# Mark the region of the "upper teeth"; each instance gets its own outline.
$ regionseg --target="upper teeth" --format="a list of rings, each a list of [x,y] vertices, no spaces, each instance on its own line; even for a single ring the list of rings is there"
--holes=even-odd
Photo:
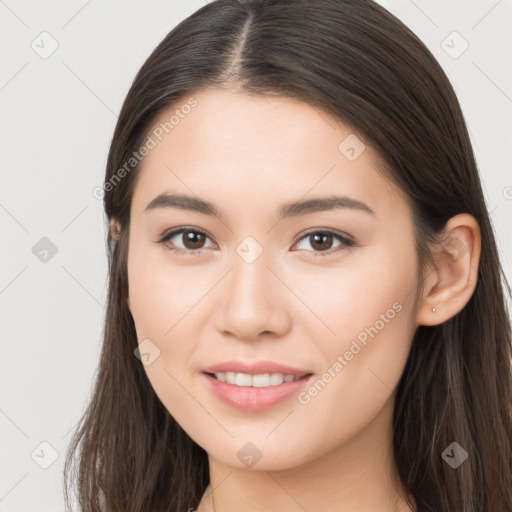
[[[216,378],[220,381],[240,386],[265,387],[279,385],[285,382],[289,382],[301,378],[300,376],[290,375],[285,375],[281,373],[261,374],[254,375],[242,373],[228,372],[219,372],[214,374]]]

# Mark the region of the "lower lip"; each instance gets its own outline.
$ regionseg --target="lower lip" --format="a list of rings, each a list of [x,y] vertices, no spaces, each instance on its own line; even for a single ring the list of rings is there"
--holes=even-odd
[[[278,385],[263,387],[239,386],[220,381],[209,374],[203,373],[212,392],[224,403],[238,409],[255,412],[267,409],[285,400],[294,394],[297,394],[309,381],[313,375],[311,374],[298,380],[284,383]]]

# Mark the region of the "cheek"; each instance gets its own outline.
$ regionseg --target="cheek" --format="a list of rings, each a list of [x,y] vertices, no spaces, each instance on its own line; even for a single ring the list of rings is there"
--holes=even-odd
[[[202,287],[191,282],[188,275],[175,268],[171,271],[170,266],[153,254],[160,252],[147,250],[141,244],[129,253],[128,270],[130,309],[134,322],[139,344],[144,342],[149,347],[149,351],[157,355],[150,364],[144,367],[152,386],[162,402],[173,406],[172,414],[184,409],[190,398],[180,385],[188,379],[189,365],[200,338],[196,331],[197,327],[194,315],[201,310],[193,307],[205,292],[197,289]]]
[[[308,299],[308,305],[329,329],[309,333],[310,338],[315,341],[315,350],[323,366],[317,370],[325,376],[318,384],[318,390],[313,389],[304,398],[304,402],[317,401],[316,394],[321,389],[322,398],[317,402],[332,401],[345,404],[345,410],[352,410],[356,417],[363,404],[368,405],[368,411],[386,401],[400,378],[406,363],[415,329],[415,289],[417,285],[416,262],[413,249],[409,252],[406,247],[399,256],[393,248],[360,254],[335,272],[326,273],[318,272],[315,279],[304,275],[295,279],[295,291]],[[309,326],[317,325],[318,321],[314,317]],[[311,292],[311,283],[316,285]],[[305,296],[307,285],[310,291]],[[321,410],[314,413],[322,414]]]
[[[415,296],[414,291],[417,285],[417,275],[416,260],[412,244],[402,246],[398,249],[388,243],[372,247],[358,248],[330,268],[305,264],[295,268],[288,278],[289,282],[293,282],[293,290],[306,304],[312,313],[307,315],[310,326],[323,324],[323,347],[330,347],[329,339],[338,349],[358,335],[362,342],[371,335],[366,330],[376,324],[379,332],[390,331],[389,325],[394,324],[394,328],[412,314],[409,303]]]
[[[193,304],[200,298],[200,294],[190,282],[186,275],[170,268],[161,257],[154,257],[159,251],[145,249],[142,243],[129,253],[128,270],[130,309],[134,321],[141,352],[150,352],[150,364],[144,364],[144,370],[153,389],[160,400],[177,421],[186,423],[191,406],[190,396],[186,391],[186,383],[189,376],[189,364],[196,349],[199,337],[194,332]]]
[[[365,300],[360,300],[358,294],[345,303],[343,313],[330,317],[337,334],[328,342],[319,339],[316,345],[323,364],[323,370],[298,399],[307,417],[314,418],[317,425],[322,425],[322,439],[316,448],[320,451],[326,451],[335,445],[346,441],[370,424],[393,397],[407,360],[414,331],[414,307],[412,296],[396,287],[381,295],[367,295]]]
[[[163,247],[149,247],[143,241],[138,244],[134,243],[129,252],[128,263],[128,273],[130,308],[137,330],[138,336],[153,337],[157,340],[163,341],[173,336],[173,330],[177,328],[181,329],[190,322],[189,317],[194,315],[194,305],[204,293],[205,286],[202,279],[192,267],[183,267],[171,266],[168,258]]]

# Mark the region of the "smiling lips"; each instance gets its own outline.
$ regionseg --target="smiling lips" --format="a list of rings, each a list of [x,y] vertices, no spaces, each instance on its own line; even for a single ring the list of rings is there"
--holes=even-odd
[[[212,392],[224,403],[239,409],[256,412],[266,409],[280,402],[301,389],[312,376],[311,372],[267,361],[262,361],[250,364],[232,360],[205,368],[203,373]]]
[[[239,361],[231,360],[208,367],[204,371],[213,376],[221,382],[226,382],[232,385],[252,387],[265,387],[279,385],[300,379],[311,372],[268,361],[261,361],[253,363],[246,363]]]
[[[283,382],[290,382],[299,379],[304,376],[278,373],[273,373],[257,374],[253,375],[245,373],[225,372],[216,372],[212,374],[221,382],[226,382],[232,385],[254,387],[265,387],[283,384]]]

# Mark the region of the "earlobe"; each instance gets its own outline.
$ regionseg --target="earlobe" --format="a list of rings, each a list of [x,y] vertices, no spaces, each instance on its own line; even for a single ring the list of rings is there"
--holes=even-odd
[[[417,325],[431,326],[440,324],[450,319],[462,310],[471,298],[476,287],[481,249],[481,238],[479,224],[471,214],[460,214],[453,217],[447,222],[444,232],[443,242],[434,248],[435,268],[430,274],[425,287],[424,295],[420,303],[417,315]]]
[[[116,218],[112,218],[110,221],[110,226],[109,226],[111,238],[115,240],[119,240],[121,231],[121,226],[119,222]]]

